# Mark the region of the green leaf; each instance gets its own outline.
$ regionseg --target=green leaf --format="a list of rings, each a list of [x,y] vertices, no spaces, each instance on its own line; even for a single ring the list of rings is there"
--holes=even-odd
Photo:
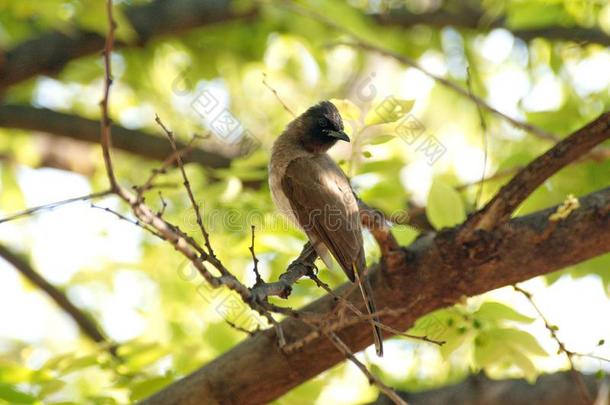
[[[392,134],[378,134],[380,135],[376,135],[368,141],[364,143],[368,144],[373,145],[378,145],[386,143],[396,138],[396,136]]]
[[[4,383],[15,384],[25,382],[29,382],[34,371],[30,369],[13,362],[5,360],[0,360],[0,381]]]
[[[340,113],[342,118],[345,120],[351,120],[358,121],[361,115],[361,111],[359,107],[354,104],[354,103],[347,99],[331,99],[330,101],[336,106]]]
[[[497,342],[504,342],[516,350],[521,352],[525,351],[535,355],[544,356],[548,356],[548,354],[539,344],[535,337],[525,331],[509,328],[497,328],[488,332]]]
[[[150,396],[169,384],[173,382],[173,378],[170,376],[158,376],[142,381],[136,383],[132,385],[131,389],[130,400],[134,402]]]
[[[507,353],[505,345],[497,344],[485,333],[481,333],[475,340],[474,354],[474,358],[476,365],[482,368],[496,363],[502,360],[502,359]]]
[[[64,381],[57,379],[46,382],[46,383],[43,384],[41,389],[39,393],[38,392],[38,397],[42,399],[62,389],[66,384]]]
[[[372,157],[372,153],[369,151],[363,151],[362,154],[365,158],[370,158]]]
[[[0,383],[0,399],[7,401],[11,404],[17,405],[18,404],[33,404],[38,400],[34,396],[23,392],[19,390],[15,387],[4,383]]]
[[[521,352],[517,350],[513,350],[510,354],[510,358],[515,364],[518,367],[523,371],[525,377],[530,383],[534,382],[538,374],[534,364],[526,355]]]
[[[473,315],[477,318],[492,322],[496,322],[500,320],[507,320],[525,323],[532,323],[535,319],[524,315],[516,311],[512,308],[504,304],[497,302],[485,302],[480,307]]]
[[[427,201],[426,214],[429,221],[437,230],[446,227],[450,227],[462,223],[466,218],[465,208],[462,200],[459,194],[453,188],[436,179],[431,186]]]
[[[399,120],[410,111],[413,107],[415,100],[405,100],[392,97],[388,97],[369,111],[365,119],[365,125],[368,126],[395,122]]]
[[[141,369],[155,362],[164,356],[168,354],[169,350],[157,343],[137,343],[133,342],[125,346],[121,346],[118,350],[118,354],[124,358],[125,360],[121,367],[122,371],[129,373],[130,372],[136,372],[141,371]]]

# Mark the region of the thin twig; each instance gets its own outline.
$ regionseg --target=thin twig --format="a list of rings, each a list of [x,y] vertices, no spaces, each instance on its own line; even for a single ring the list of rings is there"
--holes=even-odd
[[[371,373],[363,363],[358,360],[350,349],[334,332],[323,332],[330,340],[337,349],[349,360],[358,367],[367,378],[370,384],[377,386],[392,402],[398,405],[408,405],[406,401],[401,398],[394,390],[387,386],[377,377]]]
[[[100,103],[102,113],[101,126],[101,142],[104,161],[110,185],[111,190],[116,191],[118,186],[114,172],[110,153],[111,147],[111,121],[109,117],[108,109],[110,90],[112,83],[111,56],[114,43],[114,34],[117,26],[112,13],[113,4],[111,0],[107,0],[106,7],[108,22],[108,29],[103,52],[103,57],[105,70],[104,81],[104,96]]]
[[[569,361],[571,373],[579,389],[584,401],[588,404],[592,404],[593,403],[589,392],[581,375],[576,369],[573,360],[573,358],[576,354],[566,348],[564,342],[557,336],[557,327],[550,324],[548,320],[539,307],[535,302],[531,293],[516,285],[512,285],[513,289],[524,296],[535,310],[544,323],[545,327],[549,332],[552,338],[558,344],[559,352],[564,353]]]
[[[133,219],[129,218],[115,210],[108,207],[104,207],[96,205],[91,202],[91,208],[99,209],[108,213],[112,214],[121,220],[141,228],[146,231],[159,238],[165,241],[165,238],[154,229],[137,219]]]
[[[176,156],[177,163],[183,178],[183,183],[196,216],[196,221],[202,234],[209,256],[215,257],[214,251],[211,245],[209,235],[205,227],[201,216],[199,204],[197,202],[192,191],[183,163],[182,159],[177,149],[175,140],[172,131],[168,130],[157,114],[155,120],[165,132]]]
[[[481,106],[478,104],[476,104],[479,119],[482,132],[482,145],[484,153],[484,158],[482,171],[481,175],[481,179],[479,183],[479,187],[475,198],[474,205],[475,209],[478,208],[483,191],[485,180],[485,175],[487,166],[488,154],[487,125],[483,113]],[[467,69],[467,82],[468,92],[473,95],[471,79],[471,70],[469,66]]]
[[[263,76],[262,83],[273,93],[276,98],[287,112],[291,114],[294,118],[296,115],[287,105],[281,98],[278,93],[273,87],[268,84],[266,80],[267,76],[265,72],[262,73]]]
[[[314,273],[308,276],[319,286],[334,298],[349,308],[349,309],[357,316],[338,321],[337,324],[341,323],[341,326],[332,328],[330,329],[337,330],[343,328],[358,321],[372,321],[377,326],[397,336],[402,336],[408,338],[422,341],[442,346],[446,342],[432,339],[427,336],[414,335],[402,332],[383,323],[374,319],[384,313],[382,309],[373,314],[366,314],[362,312],[352,303],[342,296],[337,295],[328,285],[318,278]]]
[[[75,197],[38,206],[34,207],[12,214],[7,217],[0,219],[0,224],[14,220],[20,218],[32,215],[40,211],[51,210],[61,206],[80,201],[86,201],[95,199],[107,196],[113,193],[111,190],[108,190]]]
[[[258,266],[259,260],[256,256],[254,248],[255,240],[255,225],[251,225],[251,245],[249,248],[252,257],[253,263],[253,269],[256,278],[255,285],[256,286],[264,283],[264,282],[258,270]]]
[[[178,151],[174,151],[162,162],[160,167],[153,169],[150,175],[146,181],[140,186],[134,187],[137,193],[140,200],[143,198],[143,193],[149,190],[153,187],[154,181],[160,174],[165,174],[170,166],[176,162],[179,156],[181,157],[189,153],[193,149],[196,136],[194,136],[184,148]]]

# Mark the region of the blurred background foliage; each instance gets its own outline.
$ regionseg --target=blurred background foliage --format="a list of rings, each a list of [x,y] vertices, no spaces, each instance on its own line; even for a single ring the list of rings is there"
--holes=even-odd
[[[115,2],[119,45],[112,56],[114,76],[109,113],[117,125],[162,137],[155,113],[186,143],[197,133],[196,147],[234,158],[230,167],[214,170],[193,163],[186,166],[194,191],[203,208],[216,252],[230,270],[250,286],[254,281],[249,250],[252,224],[256,227],[256,249],[263,277],[273,281],[299,252],[305,237],[276,215],[268,193],[266,165],[272,143],[292,117],[273,92],[296,114],[322,99],[334,99],[344,115],[352,143],[332,150],[364,200],[394,218],[410,218],[424,212],[424,222],[436,228],[455,225],[492,196],[517,169],[553,145],[483,110],[481,119],[474,103],[401,62],[351,46],[350,32],[380,47],[411,57],[426,69],[476,94],[504,113],[562,137],[605,112],[610,104],[610,5],[604,0],[488,0],[482,1],[398,0],[213,1],[208,4],[234,16],[140,42],[130,9],[156,2],[123,0]],[[110,354],[108,345],[93,344],[45,295],[22,279],[6,262],[0,263],[0,404],[130,403],[147,396],[226,351],[247,336],[224,322],[226,308],[237,301],[225,291],[210,291],[176,252],[140,229],[84,201],[0,225],[0,243],[19,253],[84,311],[98,321],[108,338],[118,343],[119,361]],[[532,382],[540,372],[553,372],[567,366],[531,305],[511,289],[501,289],[419,319],[412,332],[448,341],[443,348],[393,337],[383,360],[366,351],[359,355],[387,383],[400,389],[418,390],[445,385],[482,369],[494,378],[523,376]],[[1,216],[26,208],[106,188],[99,146],[17,128],[0,121]],[[610,309],[610,254],[527,283],[553,317],[561,336],[574,351],[609,354],[603,342],[610,330],[604,310]],[[11,50],[52,31],[71,37],[83,32],[105,34],[107,22],[102,0],[0,0],[0,68]],[[63,68],[5,87],[1,105],[23,105],[98,120],[104,70],[99,52],[70,60]],[[521,206],[518,216],[563,202],[569,194],[580,196],[610,185],[610,159],[584,159],[553,176]],[[295,389],[276,403],[364,403],[378,395],[352,365],[340,365]],[[251,134],[259,147],[246,156],[214,135],[193,106],[206,90],[214,94]],[[195,236],[197,228],[177,171],[172,170],[160,177],[166,218]],[[447,150],[433,165],[422,150],[398,137],[396,126],[410,114],[423,126],[422,140],[433,135]],[[124,152],[115,152],[117,176],[125,185],[141,185],[159,162]],[[298,282],[288,302],[277,302],[296,308],[323,294],[308,280]],[[42,153],[55,147],[66,152],[74,172],[52,166]],[[389,96],[404,106],[390,117],[375,120],[374,112]],[[396,224],[393,231],[404,245],[422,233],[418,227]],[[238,309],[235,323],[253,330],[260,320]],[[576,365],[587,373],[608,369],[608,365],[583,358]],[[94,202],[128,215],[129,208],[108,197]],[[343,275],[322,270],[321,278],[333,286],[345,281]],[[477,183],[484,171],[483,137],[487,139],[486,181],[480,197]],[[159,189],[146,193],[148,204],[161,210]],[[373,239],[366,235],[369,263],[379,257]]]

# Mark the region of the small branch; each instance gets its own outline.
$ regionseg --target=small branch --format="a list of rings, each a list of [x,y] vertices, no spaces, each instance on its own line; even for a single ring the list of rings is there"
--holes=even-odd
[[[508,220],[516,208],[537,188],[547,179],[562,168],[574,161],[602,142],[610,138],[610,111],[603,114],[595,120],[558,143],[548,151],[529,164],[506,184],[488,203],[485,207],[470,218],[462,227],[461,239],[465,240],[475,230],[490,230],[497,225]]]
[[[320,287],[342,305],[350,309],[356,316],[348,317],[341,315],[337,318],[320,319],[323,325],[315,329],[300,339],[286,345],[284,349],[285,353],[290,353],[300,349],[320,337],[324,331],[329,332],[336,332],[353,325],[364,322],[368,323],[372,322],[377,326],[384,330],[389,332],[394,335],[422,341],[442,346],[446,342],[432,339],[427,336],[414,335],[403,332],[376,320],[375,318],[383,316],[398,316],[405,310],[386,308],[379,310],[373,314],[366,314],[361,311],[352,303],[346,299],[356,288],[350,288],[341,296],[336,294],[327,284],[323,282],[315,275],[311,274],[309,277]],[[339,308],[334,312],[340,312]]]
[[[172,153],[164,160],[159,168],[154,169],[148,179],[140,186],[135,187],[139,198],[143,198],[143,193],[151,189],[154,181],[158,176],[167,172],[167,169],[177,161],[180,156],[180,160],[194,148],[194,142],[196,138],[195,135],[184,148],[179,150],[176,152],[172,151]]]
[[[201,216],[199,204],[197,202],[192,191],[184,166],[181,156],[178,152],[175,140],[172,132],[166,128],[158,116],[156,116],[155,120],[165,132],[176,156],[176,160],[183,179],[183,183],[196,216],[196,221],[204,239],[208,255],[215,258],[215,254],[210,242],[209,235],[205,227]]]
[[[286,111],[294,117],[296,117],[296,115],[287,105],[281,98],[276,90],[268,84],[266,80],[267,76],[265,72],[263,72],[263,76],[262,83],[271,91],[282,106]]]
[[[578,386],[583,400],[588,404],[592,404],[593,402],[587,389],[581,374],[576,369],[572,358],[577,354],[567,349],[557,334],[557,326],[551,325],[539,307],[535,302],[531,293],[514,284],[513,289],[523,295],[529,302],[543,321],[546,328],[549,332],[551,336],[556,342],[559,348],[559,352],[565,354],[570,364],[570,368],[573,378]]]
[[[450,26],[460,28],[474,29],[478,32],[495,28],[505,28],[515,36],[525,41],[529,41],[538,37],[552,40],[569,41],[581,43],[596,43],[606,46],[610,46],[610,36],[598,29],[579,26],[547,26],[532,28],[522,28],[516,29],[506,25],[505,17],[488,23],[484,23],[485,15],[480,10],[467,7],[463,7],[456,10],[446,10],[440,9],[425,13],[412,13],[403,8],[392,10],[388,13],[376,15],[375,19],[380,25],[410,27],[417,25],[426,25],[438,28]]]
[[[256,256],[254,248],[255,240],[255,227],[253,224],[251,227],[251,245],[249,248],[252,257],[253,263],[253,269],[256,278],[255,285],[256,286],[263,284],[264,284],[264,281],[260,275],[259,271],[258,270],[258,265],[259,261],[257,257]]]
[[[265,300],[270,296],[278,296],[281,298],[286,298],[292,293],[292,285],[302,278],[312,273],[312,269],[317,258],[317,254],[309,242],[304,245],[304,246],[298,258],[291,263],[283,274],[279,276],[279,280],[275,282],[258,284],[258,282],[251,290],[253,296],[260,302]]]
[[[481,179],[479,182],[479,188],[476,195],[474,203],[475,208],[478,208],[480,200],[482,196],[485,180],[485,175],[487,166],[488,154],[487,125],[484,117],[483,112],[479,104],[476,104],[479,120],[482,132],[482,146],[484,153],[484,158],[482,171],[481,175]],[[467,82],[468,92],[472,95],[474,95],[472,91],[471,74],[471,70],[469,66],[467,69]]]
[[[103,98],[100,103],[102,116],[101,123],[101,142],[105,166],[110,185],[110,189],[114,192],[118,187],[114,172],[110,153],[111,147],[111,135],[110,131],[111,121],[109,117],[108,108],[110,89],[112,82],[111,57],[114,40],[114,35],[116,27],[116,23],[113,18],[112,11],[112,0],[107,0],[106,5],[106,9],[108,21],[108,29],[103,52],[103,57],[105,70],[104,81],[104,93]]]
[[[43,292],[63,310],[78,326],[84,335],[88,337],[96,343],[111,343],[94,320],[71,302],[63,292],[49,282],[31,267],[31,265],[24,259],[4,246],[0,244],[0,256],[9,263],[22,275]],[[112,352],[114,346],[110,345]]]
[[[370,384],[373,384],[390,399],[396,404],[401,405],[408,405],[395,391],[387,386],[378,378],[371,373],[362,362],[360,362],[346,344],[333,332],[323,332],[331,341],[336,348],[350,361],[357,366],[368,379]]]
[[[74,197],[69,199],[59,201],[30,208],[13,214],[7,217],[0,219],[0,224],[24,217],[29,216],[41,211],[47,210],[51,210],[61,206],[80,201],[86,201],[95,199],[107,196],[113,193],[111,190],[107,190],[78,197]]]

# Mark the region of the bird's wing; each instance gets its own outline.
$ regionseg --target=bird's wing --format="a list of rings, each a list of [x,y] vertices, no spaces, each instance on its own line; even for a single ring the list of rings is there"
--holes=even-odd
[[[362,236],[357,202],[348,180],[339,167],[326,154],[314,157],[305,157],[294,159],[287,167],[281,182],[282,190],[289,201],[295,216],[313,244],[323,243],[340,265],[351,281],[355,281],[354,268],[358,271],[363,271],[365,267],[365,261]]]

